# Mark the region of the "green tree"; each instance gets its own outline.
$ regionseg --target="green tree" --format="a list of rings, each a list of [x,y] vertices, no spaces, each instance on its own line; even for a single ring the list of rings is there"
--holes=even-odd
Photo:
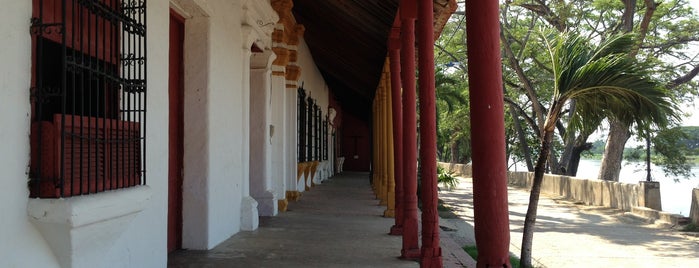
[[[633,122],[648,129],[652,126],[663,128],[669,123],[667,118],[673,118],[675,106],[667,91],[648,75],[643,67],[625,53],[635,43],[630,35],[617,35],[607,38],[596,46],[590,44],[588,39],[572,33],[559,33],[542,39],[547,48],[553,81],[551,105],[546,115],[538,158],[536,165],[528,209],[525,219],[521,252],[521,267],[531,267],[531,253],[538,202],[546,163],[549,157],[554,132],[564,110],[574,102],[574,108],[571,113],[570,126],[575,129],[585,129],[587,125],[598,123],[598,119],[613,116],[623,122]]]
[[[504,76],[508,104],[518,106],[513,108],[523,127],[515,133],[533,134],[537,136],[516,135],[528,137],[541,137],[545,113],[552,104],[547,101],[552,98],[546,89],[552,86],[544,77],[552,72],[545,64],[545,48],[532,39],[532,33],[546,24],[562,33],[573,27],[581,35],[593,40],[600,40],[612,34],[631,33],[636,35],[635,44],[626,51],[627,55],[651,66],[655,78],[663,82],[675,97],[681,99],[696,94],[697,87],[694,79],[699,71],[699,58],[696,51],[686,49],[692,44],[698,44],[699,20],[685,0],[671,0],[662,2],[625,0],[565,1],[513,0],[504,2],[502,10],[502,33]],[[589,136],[605,121],[611,119],[612,123],[607,148],[603,178],[614,180],[618,178],[623,149],[630,134],[642,131],[639,126],[619,124],[613,117],[597,119],[598,124],[590,124],[588,129],[571,128],[570,114],[576,106],[573,102],[566,110],[556,127],[557,133],[552,140],[552,150],[547,166],[551,173],[574,175],[582,152],[593,147],[588,141]],[[519,139],[517,148],[524,151],[533,139],[529,138],[528,144]],[[533,158],[537,156],[535,152],[529,154]],[[526,153],[522,152],[518,156],[525,157]]]
[[[470,161],[471,152],[470,147],[470,119],[468,99],[467,66],[465,44],[465,20],[463,16],[453,18],[445,27],[440,38],[435,45],[435,60],[438,67],[435,77],[438,117],[437,133],[438,153],[440,160],[456,163],[466,163]]]
[[[682,176],[688,178],[692,177],[691,165],[686,157],[693,154],[692,146],[697,144],[696,135],[694,141],[691,141],[689,128],[678,127],[662,130],[652,139],[653,144],[655,144],[654,150],[657,156],[656,163],[662,167],[664,173],[675,177]]]
[[[469,108],[467,100],[468,96],[467,86],[456,78],[447,74],[443,71],[438,69],[435,75],[435,85],[437,100],[437,107],[438,153],[441,161],[447,161],[453,163],[465,163],[470,161],[470,137],[469,116],[468,112]]]

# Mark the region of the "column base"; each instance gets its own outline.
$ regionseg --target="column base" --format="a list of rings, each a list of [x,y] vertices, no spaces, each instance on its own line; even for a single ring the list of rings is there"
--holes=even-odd
[[[288,208],[288,200],[286,199],[280,199],[282,200],[277,200],[278,204],[278,208],[279,212],[286,212]]]
[[[278,200],[274,198],[265,198],[263,199],[255,199],[258,203],[258,215],[261,216],[276,216],[278,213]]]
[[[390,230],[389,235],[402,235],[403,233],[403,227],[401,226],[396,225],[392,226]]]
[[[422,251],[422,257],[420,261],[420,267],[432,267],[439,268],[443,267],[443,263],[442,256],[441,247],[438,247],[434,248],[423,248]]]
[[[245,231],[251,231],[256,230],[259,226],[259,217],[257,207],[258,203],[255,199],[249,196],[245,196],[242,200],[241,209],[241,229]]]
[[[395,210],[390,208],[389,208],[385,210],[383,216],[389,218],[394,218],[395,216]]]
[[[401,250],[401,254],[400,258],[402,259],[409,260],[419,260],[421,256],[420,249],[418,248],[413,248],[411,249],[405,249]]]
[[[302,193],[298,191],[286,191],[286,199],[290,201],[296,201],[300,200]]]

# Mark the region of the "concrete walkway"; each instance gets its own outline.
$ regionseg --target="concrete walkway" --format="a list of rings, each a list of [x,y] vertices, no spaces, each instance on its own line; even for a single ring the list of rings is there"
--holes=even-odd
[[[580,205],[542,195],[540,200],[532,253],[538,267],[699,267],[699,239],[695,236],[687,235],[671,229],[649,224],[625,215],[618,210]],[[458,188],[452,191],[440,191],[440,197],[446,205],[455,209],[460,219],[452,220],[445,220],[443,224],[450,223],[462,239],[461,243],[474,243],[473,234],[473,196],[471,178],[461,178]],[[516,255],[520,254],[520,249],[524,217],[526,213],[529,196],[529,192],[523,189],[509,188],[509,195],[511,242],[510,251]]]
[[[288,211],[273,217],[261,217],[259,230],[249,232],[240,232],[210,251],[182,250],[170,254],[167,267],[419,267],[418,262],[398,259],[401,249],[401,237],[387,234],[394,222],[393,218],[382,217],[385,207],[379,205],[370,187],[368,174],[346,172],[304,193],[300,201],[290,202]],[[446,237],[441,241],[446,267],[463,267],[468,261],[458,260],[465,254],[458,244]]]

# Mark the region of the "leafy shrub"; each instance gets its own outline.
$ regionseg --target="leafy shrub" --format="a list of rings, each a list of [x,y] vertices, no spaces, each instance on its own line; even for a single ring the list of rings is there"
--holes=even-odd
[[[441,183],[443,187],[449,190],[455,189],[459,181],[457,177],[454,176],[454,172],[452,171],[446,171],[443,167],[439,166],[437,166],[438,179],[438,183]]]

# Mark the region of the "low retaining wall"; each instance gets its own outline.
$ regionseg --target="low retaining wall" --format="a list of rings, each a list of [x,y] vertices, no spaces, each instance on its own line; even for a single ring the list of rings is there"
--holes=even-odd
[[[588,205],[601,206],[615,208],[630,212],[632,207],[639,206],[641,198],[643,198],[642,190],[639,185],[633,184],[576,178],[567,176],[545,174],[543,180],[541,189],[542,193],[556,195]],[[520,187],[531,188],[534,174],[531,172],[508,172],[509,185]]]
[[[542,193],[559,196],[588,205],[601,206],[620,209],[624,211],[630,211],[634,207],[647,207],[661,211],[659,189],[642,184],[632,184],[606,181],[583,179],[573,177],[549,174],[545,174],[542,184]],[[508,172],[508,177],[509,185],[525,188],[531,188],[534,172]],[[455,175],[463,177],[472,177],[472,172],[471,165],[438,162],[438,165],[455,173]],[[699,219],[699,201],[695,201],[696,207],[696,218]],[[695,199],[699,199],[699,190],[695,190]]]
[[[454,172],[455,175],[462,177],[472,177],[472,172],[471,165],[469,164],[458,164],[452,163],[438,162],[438,165],[443,168],[450,171]]]

